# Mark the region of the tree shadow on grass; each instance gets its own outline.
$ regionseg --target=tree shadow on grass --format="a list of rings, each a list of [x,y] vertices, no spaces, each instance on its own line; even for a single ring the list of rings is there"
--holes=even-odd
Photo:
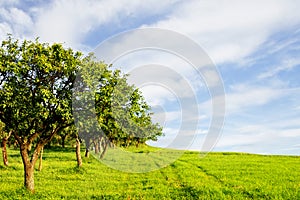
[[[5,169],[8,167],[1,165],[0,166],[0,170]]]

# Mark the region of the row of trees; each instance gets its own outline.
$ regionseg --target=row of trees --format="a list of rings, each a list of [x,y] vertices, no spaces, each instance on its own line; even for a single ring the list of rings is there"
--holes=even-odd
[[[100,157],[103,157],[108,146],[112,146],[116,145],[121,146],[137,145],[145,143],[148,140],[156,140],[157,136],[162,135],[162,128],[157,124],[153,124],[151,120],[151,115],[150,108],[147,104],[140,91],[132,85],[129,85],[127,81],[127,75],[118,70],[112,71],[104,62],[96,62],[92,54],[83,59],[83,67],[80,69],[75,82],[73,96],[73,112],[75,116],[75,123],[79,130],[79,136],[84,139],[86,146],[86,156],[92,144],[95,150],[100,153]],[[103,147],[101,153],[101,146]]]
[[[45,145],[50,142],[55,135],[70,131],[74,134],[77,142],[77,155],[80,156],[80,138],[85,141],[86,149],[86,154],[88,154],[90,147],[94,146],[95,150],[101,152],[100,157],[104,157],[107,147],[116,145],[125,146],[143,143],[147,140],[156,140],[162,133],[161,127],[157,124],[152,123],[150,109],[139,90],[128,83],[125,75],[118,70],[113,70],[103,62],[97,62],[92,55],[82,58],[82,54],[71,49],[66,49],[60,44],[49,45],[38,41],[26,41],[20,42],[9,36],[7,40],[3,41],[0,50],[0,119],[2,123],[1,128],[1,139],[5,142],[9,137],[13,137],[18,143],[24,167],[24,185],[29,191],[34,191],[34,167]]]

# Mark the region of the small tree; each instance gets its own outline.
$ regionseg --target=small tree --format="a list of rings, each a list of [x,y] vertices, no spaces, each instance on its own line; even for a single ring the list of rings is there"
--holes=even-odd
[[[27,41],[20,42],[9,36],[7,40],[2,42],[0,50],[0,120],[4,122],[7,129],[14,130],[13,135],[19,144],[24,168],[24,184],[27,189],[34,192],[34,166],[44,145],[49,142],[56,133],[73,123],[71,109],[71,91],[76,74],[77,67],[80,62],[80,53],[75,53],[70,49],[66,49],[60,44],[54,44],[52,45],[40,43],[37,39],[35,42]],[[31,152],[30,147],[34,144]]]

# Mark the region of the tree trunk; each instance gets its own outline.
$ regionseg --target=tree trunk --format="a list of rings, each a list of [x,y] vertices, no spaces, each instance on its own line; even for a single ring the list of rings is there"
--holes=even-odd
[[[85,156],[86,157],[88,158],[89,156],[89,149],[87,148],[86,147]]]
[[[101,151],[101,142],[102,138],[99,138],[97,142],[98,142],[98,153],[102,152]]]
[[[80,167],[82,166],[82,161],[80,151],[80,142],[78,138],[76,138],[76,154],[77,162],[77,166]]]
[[[18,141],[16,139],[14,142],[14,148],[15,150],[18,149]]]
[[[26,188],[27,189],[33,193],[34,191],[34,167],[30,162],[24,165],[24,185]]]
[[[42,161],[43,157],[42,159],[43,155],[43,146],[40,153],[39,164],[38,171],[42,171]]]
[[[8,160],[7,147],[7,143],[8,139],[6,136],[4,139],[3,137],[2,144],[2,148],[3,162],[5,166],[8,166]]]
[[[99,145],[98,147],[99,143],[97,138],[94,142],[95,154],[98,154],[99,152]]]
[[[65,148],[65,143],[66,135],[62,135],[64,136],[61,136],[62,140],[62,148]]]
[[[5,166],[8,166],[8,160],[7,145],[8,139],[9,139],[12,133],[12,131],[10,131],[8,135],[9,136],[4,137],[2,141],[2,148],[3,162]]]
[[[88,159],[89,155],[90,141],[89,139],[85,139],[86,150],[85,151],[85,157],[87,157]]]
[[[100,156],[100,159],[104,159],[103,158],[107,150],[108,145],[108,141],[103,140],[106,141],[104,143],[104,147],[103,151]]]
[[[31,159],[29,158],[28,149],[30,145],[26,143],[24,144],[25,143],[21,144],[20,145],[20,150],[22,158],[24,169],[24,185],[29,191],[33,193],[34,191],[34,167],[37,160],[40,152],[43,147],[43,144],[37,144],[37,145],[34,151]]]

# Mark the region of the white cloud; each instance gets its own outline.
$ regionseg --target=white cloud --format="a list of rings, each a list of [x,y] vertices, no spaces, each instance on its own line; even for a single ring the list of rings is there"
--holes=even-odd
[[[145,50],[135,51],[120,58],[114,62],[114,66],[126,73],[129,73],[128,81],[138,87],[143,88],[144,94],[150,102],[156,102],[156,104],[163,104],[169,101],[179,100],[185,98],[197,97],[201,91],[201,96],[209,96],[209,95],[202,80],[202,75],[189,64],[179,57],[163,51]],[[205,70],[207,77],[210,81],[210,84],[215,84],[215,74],[210,72],[209,70]]]
[[[282,63],[278,66],[271,69],[263,73],[258,76],[259,79],[263,79],[272,77],[283,71],[287,71],[292,69],[297,66],[299,67],[300,63],[300,59],[298,58],[293,58],[291,59],[287,59],[282,61]]]
[[[288,1],[284,0],[272,1],[273,0],[261,1],[257,0],[245,1],[234,0],[229,3],[226,1],[198,1],[190,1],[182,6],[174,10],[172,14],[166,20],[162,20],[152,25],[159,27],[171,29],[188,35],[194,39],[207,50],[208,53],[217,64],[228,61],[236,62],[243,58],[251,53],[273,33],[284,28],[299,24],[300,20],[300,14],[296,8],[300,6],[300,2],[296,1]]]
[[[282,131],[281,131],[280,135],[283,137],[293,137],[293,138],[295,137],[300,138],[300,128],[296,128],[294,129],[286,129]]]
[[[298,102],[298,93],[293,90],[279,90],[279,93],[275,92],[274,96],[268,99],[264,97],[262,102],[247,96],[244,97],[244,101],[250,102],[254,101],[254,103],[246,104],[241,103],[235,108],[234,113],[228,113],[226,124],[224,128],[223,134],[216,147],[215,151],[241,151],[254,153],[281,154],[300,154],[294,149],[287,150],[292,146],[298,144],[300,137],[299,121],[300,119],[298,110],[295,110],[294,101]],[[235,93],[249,87],[244,85],[235,88]],[[259,92],[260,93],[266,89],[258,88]],[[273,93],[272,91],[266,91],[266,96],[269,92]],[[260,107],[262,103],[265,105]],[[277,100],[277,103],[272,102]],[[230,105],[233,102],[229,102]]]
[[[171,89],[163,85],[159,85],[152,83],[154,84],[147,85],[139,88],[142,91],[143,95],[147,101],[151,105],[163,105],[167,103],[176,102],[177,99],[178,101],[176,94],[175,96]]]
[[[4,23],[0,23],[0,39],[2,39],[6,38],[8,33],[12,33],[13,32],[11,26],[5,22]]]
[[[292,147],[297,145],[300,138],[300,129],[278,129],[272,126],[272,124],[268,125],[264,124],[248,124],[248,125],[244,123],[239,125],[241,127],[236,127],[226,128],[226,133],[222,135],[221,139],[219,141],[216,146],[216,150],[225,149],[225,151],[239,151],[255,153],[272,154],[297,154],[294,148],[290,149]],[[290,151],[286,151],[289,149]]]
[[[126,25],[121,21],[128,18],[134,19],[138,19],[141,15],[146,16],[150,15],[150,16],[162,13],[176,2],[170,0],[164,1],[154,0],[147,2],[147,4],[138,0],[125,0],[121,2],[117,0],[105,1],[89,0],[85,1],[77,0],[72,1],[62,0],[56,0],[49,2],[40,3],[29,5],[32,7],[26,8],[26,11],[22,11],[19,7],[27,4],[24,2],[22,3],[17,0],[6,0],[4,1],[0,1],[1,8],[0,20],[2,17],[2,26],[9,24],[8,28],[2,28],[3,31],[7,31],[11,28],[15,37],[22,38],[33,38],[40,37],[42,41],[51,42],[49,43],[56,42],[64,43],[73,48],[89,48],[81,42],[86,39],[88,33],[106,24],[111,24],[117,28]],[[29,16],[33,16],[32,20]]]
[[[33,22],[30,16],[22,10],[14,7],[7,8],[3,7],[4,8],[0,8],[0,19],[4,22],[0,23],[1,29],[0,35],[1,39],[5,38],[6,37],[8,33],[12,34],[16,37],[19,37],[24,38],[33,27]]]
[[[299,6],[300,2],[296,1],[281,0],[275,1],[269,0],[261,2],[257,0],[253,1],[242,1],[234,0],[229,4],[225,1],[187,1],[179,3],[171,0],[163,1],[153,0],[146,3],[136,0],[121,1],[116,0],[108,1],[98,1],[94,0],[82,1],[78,0],[70,1],[64,1],[56,0],[38,7],[29,8],[26,16],[25,13],[14,13],[16,19],[22,19],[26,25],[21,28],[21,32],[17,26],[14,31],[21,35],[22,31],[31,32],[33,37],[40,36],[42,40],[49,42],[64,42],[73,47],[82,47],[82,42],[92,30],[98,28],[102,25],[110,23],[114,26],[126,26],[126,24],[121,24],[123,19],[129,18],[136,19],[142,15],[155,17],[159,14],[166,13],[171,11],[171,14],[167,15],[161,20],[149,26],[153,26],[166,28],[186,34],[204,47],[215,62],[219,63],[229,61],[238,61],[251,53],[274,32],[299,23],[300,13],[296,10]],[[20,2],[16,0],[0,1],[0,5],[13,6]],[[34,26],[32,26],[28,16],[34,16]],[[16,20],[8,23],[13,25]],[[9,28],[1,29],[4,30],[9,30]]]
[[[271,42],[266,44],[269,48],[268,52],[266,53],[269,54],[273,54],[279,52],[284,49],[295,45],[297,46],[297,43],[300,41],[299,38],[290,38],[292,39],[288,39],[288,40],[281,43],[280,44],[277,40],[275,41],[271,41]]]
[[[137,0],[129,0],[121,2],[117,0],[105,1],[98,1],[94,0],[82,1],[81,0],[67,1],[55,0],[50,5],[47,5],[39,10],[37,17],[37,21],[35,31],[35,35],[39,36],[44,40],[51,42],[53,41],[58,42],[65,42],[69,45],[73,46],[78,46],[90,31],[100,27],[102,25],[110,23],[114,26],[122,26],[121,20],[131,17],[139,17],[140,14],[147,15],[163,12],[162,11],[172,4],[172,1],[160,1],[156,0],[145,3]]]
[[[285,95],[287,95],[290,93],[286,91],[265,86],[254,86],[247,84],[237,84],[231,86],[229,91],[225,94],[225,106],[226,116],[228,117],[235,114],[245,113],[244,112],[250,109],[257,109],[257,107],[267,105],[273,101],[281,98]],[[198,107],[200,111],[208,116],[212,116],[212,99],[199,103]],[[223,97],[217,97],[214,101],[223,101],[224,99]],[[217,112],[213,114],[218,114]]]
[[[236,146],[244,146],[256,144],[260,141],[264,141],[265,140],[270,136],[266,134],[253,134],[249,135],[241,134],[229,134],[231,135],[223,136],[216,145],[217,148],[231,147]]]
[[[282,96],[282,91],[266,87],[258,86],[257,87],[241,84],[233,86],[232,87],[232,92],[226,94],[226,114],[230,114],[234,113],[239,112],[246,109],[257,106],[261,106],[271,102],[271,101],[276,99]]]

